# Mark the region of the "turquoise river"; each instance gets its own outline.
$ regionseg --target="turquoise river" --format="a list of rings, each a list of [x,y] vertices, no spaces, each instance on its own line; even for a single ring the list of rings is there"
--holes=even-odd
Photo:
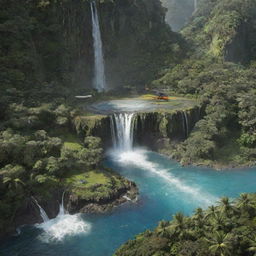
[[[0,245],[0,256],[110,256],[123,243],[137,234],[148,229],[154,228],[161,219],[171,219],[173,214],[180,211],[188,215],[193,213],[193,210],[199,206],[204,208],[212,204],[216,204],[220,196],[236,197],[243,192],[255,192],[256,184],[256,168],[236,170],[217,171],[210,169],[194,167],[182,167],[177,163],[155,153],[142,149],[132,149],[127,151],[116,150],[111,152],[105,162],[105,165],[112,168],[129,179],[135,181],[139,188],[140,193],[137,202],[129,202],[117,208],[111,213],[103,215],[78,215],[60,214],[57,218],[40,225],[26,226],[20,228],[19,235],[9,238]]]

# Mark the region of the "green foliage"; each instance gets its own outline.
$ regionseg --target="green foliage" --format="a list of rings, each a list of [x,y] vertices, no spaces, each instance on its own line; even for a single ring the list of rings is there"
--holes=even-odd
[[[65,184],[70,187],[70,191],[73,195],[81,200],[93,202],[99,202],[103,200],[109,200],[118,193],[117,191],[126,189],[130,187],[129,181],[120,176],[109,171],[109,170],[102,169],[99,171],[93,170],[85,173],[75,174],[70,176],[64,180]]]
[[[0,213],[0,232],[5,232],[5,229],[10,225],[17,210],[29,196],[39,193],[42,198],[60,184],[59,180],[74,174],[72,173],[86,172],[98,166],[101,160],[102,156],[101,142],[99,138],[91,137],[85,138],[84,145],[76,143],[74,148],[74,142],[63,143],[61,139],[57,137],[50,137],[45,130],[30,130],[30,135],[8,129],[0,132],[0,198],[0,208],[7,204],[11,205]],[[26,111],[26,108],[19,106],[19,111]],[[73,136],[68,135],[64,138],[68,139]],[[7,219],[9,221],[2,222],[3,219]],[[61,186],[70,185],[63,183]]]
[[[206,0],[199,1],[198,9],[192,18],[192,21],[183,30],[183,35],[197,46],[197,54],[205,54],[223,59],[241,63],[245,63],[256,58],[255,45],[255,32],[256,4],[254,0],[242,1],[244,0],[216,0],[214,1]]]
[[[228,51],[227,46],[238,36],[240,27],[239,22],[247,22],[254,24],[256,17],[252,14],[251,9],[256,9],[255,3],[249,0],[243,7],[241,1],[213,1],[203,0],[199,2],[199,9],[194,15],[191,23],[183,30],[183,34],[198,48],[191,52],[191,56],[182,63],[168,69],[164,69],[159,79],[152,82],[152,88],[169,90],[170,93],[195,95],[201,100],[203,119],[196,126],[188,139],[183,143],[177,146],[171,153],[172,156],[179,160],[184,164],[195,163],[215,165],[215,162],[221,161],[224,165],[233,164],[255,163],[255,129],[256,125],[255,120],[255,90],[256,86],[255,79],[255,68],[253,65],[245,67],[222,61],[225,59],[224,52]],[[211,40],[218,40],[218,54],[209,53],[214,48]],[[246,31],[251,35],[253,33],[250,29]],[[220,154],[225,154],[226,161]],[[232,145],[237,152],[231,149]]]
[[[242,194],[236,201],[231,201],[225,197],[220,199],[219,206],[212,206],[205,210],[200,208],[196,210],[194,215],[190,217],[186,217],[180,213],[173,216],[173,220],[168,222],[160,222],[158,226],[155,230],[142,233],[133,240],[129,241],[116,251],[115,256],[141,256],[145,255],[178,256],[203,256],[207,255],[212,256],[226,256],[231,255],[242,256],[246,255],[250,256],[254,255],[255,249],[255,235],[256,225],[255,221],[256,213],[256,194]]]

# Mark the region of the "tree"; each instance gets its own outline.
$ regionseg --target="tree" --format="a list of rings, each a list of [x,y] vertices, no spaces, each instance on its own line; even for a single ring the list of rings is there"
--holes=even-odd
[[[253,208],[254,210],[253,206],[254,207],[253,203],[250,198],[248,194],[244,193],[243,192],[237,200],[237,208],[241,210],[242,212],[247,213],[251,216],[252,214]]]
[[[226,215],[227,217],[231,216],[232,213],[237,212],[236,208],[233,206],[232,201],[231,203],[228,197],[222,197],[220,200],[219,204],[220,206],[220,211]]]
[[[253,255],[256,256],[256,236],[253,237],[255,238],[250,239],[250,248],[249,246],[248,251],[254,253]]]
[[[187,224],[186,226],[186,217],[180,212],[173,216],[173,221],[168,229],[170,232],[172,238],[173,236],[173,239],[181,239],[189,236],[187,229],[186,231]]]
[[[207,219],[211,218],[215,218],[217,213],[217,209],[216,206],[212,205],[213,206],[210,206],[206,212],[205,217]]]
[[[232,255],[231,253],[232,251],[231,242],[231,236],[230,234],[226,234],[222,232],[218,232],[212,233],[210,237],[206,239],[209,245],[209,250],[213,255],[218,256],[225,256]]]

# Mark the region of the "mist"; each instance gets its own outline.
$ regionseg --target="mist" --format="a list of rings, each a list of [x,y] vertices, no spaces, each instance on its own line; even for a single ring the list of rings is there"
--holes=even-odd
[[[189,19],[192,15],[195,10],[195,0],[161,0],[163,6],[167,9],[166,16],[166,21],[171,27],[173,31],[179,31],[188,23]]]

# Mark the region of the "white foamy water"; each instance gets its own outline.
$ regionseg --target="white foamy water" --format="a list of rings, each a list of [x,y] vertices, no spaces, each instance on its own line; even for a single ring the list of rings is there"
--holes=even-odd
[[[43,229],[45,232],[40,237],[41,240],[45,242],[56,241],[62,241],[65,237],[70,236],[89,233],[91,229],[91,224],[84,221],[79,214],[74,215],[66,214],[59,214],[57,217],[46,222],[44,222],[40,224],[36,224],[37,227]]]
[[[124,152],[116,151],[112,152],[113,159],[122,165],[127,166],[134,166],[144,170],[149,171],[155,175],[160,177],[173,187],[173,186],[180,191],[187,194],[193,198],[193,199],[198,201],[205,206],[209,206],[217,201],[217,198],[200,190],[200,188],[195,187],[188,185],[182,180],[174,176],[171,172],[171,170],[167,169],[161,168],[161,166],[149,160],[147,156],[147,151],[140,149],[136,149],[131,151],[122,151]]]
[[[45,242],[58,241],[62,241],[66,236],[70,236],[89,233],[91,228],[91,224],[86,222],[82,219],[80,214],[71,215],[65,210],[64,205],[64,199],[65,193],[64,191],[62,195],[62,199],[61,203],[59,207],[59,213],[56,218],[52,219],[49,219],[47,215],[38,202],[34,199],[39,207],[41,216],[42,216],[42,211],[47,218],[45,218],[43,223],[39,224],[36,224],[36,227],[44,230],[44,234],[40,235],[40,239]]]
[[[121,150],[125,150],[127,151],[132,149],[133,145],[134,120],[134,114],[132,113],[116,113],[111,116],[111,128],[112,138],[115,149]]]

